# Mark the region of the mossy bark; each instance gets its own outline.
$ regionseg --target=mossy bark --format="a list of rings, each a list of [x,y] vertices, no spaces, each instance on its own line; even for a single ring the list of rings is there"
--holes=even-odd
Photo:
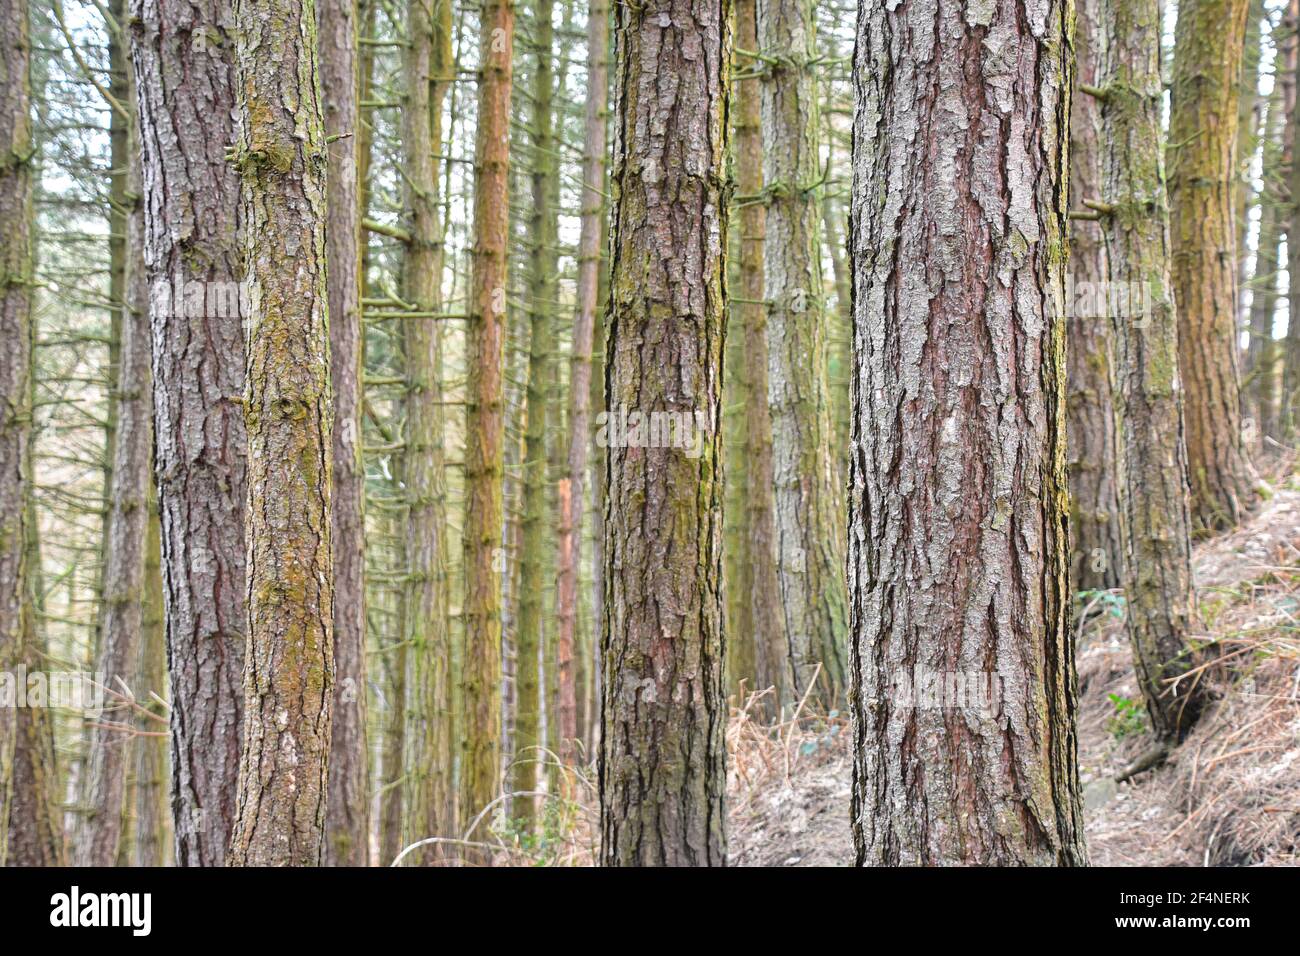
[[[762,126],[762,93],[756,64],[734,85],[736,190],[744,198],[739,213],[739,299],[730,315],[740,323],[735,332],[745,387],[743,417],[743,468],[740,472],[741,537],[738,573],[727,585],[736,590],[731,641],[748,646],[753,668],[751,691],[773,688],[773,694],[765,699],[761,712],[771,718],[793,697],[795,684],[790,668],[790,651],[780,609],[776,543],[772,417],[767,397],[769,389],[768,311],[765,301],[764,260],[767,210],[760,197],[763,184],[764,133]],[[737,0],[735,14],[738,47],[755,53],[759,46],[756,0]],[[747,673],[733,673],[735,679],[751,676]]]
[[[134,831],[131,849],[131,864],[140,867],[158,867],[170,865],[172,856],[171,839],[172,826],[167,797],[167,741],[162,736],[144,736],[138,742],[134,775]],[[162,714],[166,710],[158,701],[166,698],[166,653],[161,556],[161,537],[156,492],[151,483],[149,491],[149,512],[145,548],[145,593],[140,652],[135,689],[139,701],[151,714]],[[138,722],[143,729],[155,734],[160,724],[155,720],[143,718]]]
[[[1235,526],[1256,503],[1255,479],[1242,430],[1238,361],[1236,234],[1233,209],[1236,172],[1239,81],[1249,0],[1182,0],[1178,7],[1167,152],[1172,258],[1171,274],[1178,312],[1179,369],[1185,394],[1185,420],[1192,516],[1196,526],[1209,531]]]
[[[520,531],[515,723],[512,789],[519,795],[513,799],[510,814],[524,832],[530,832],[536,824],[539,766],[547,759],[540,750],[541,694],[539,690],[539,656],[545,644],[546,567],[551,566],[550,546],[547,435],[551,401],[555,331],[557,211],[553,99],[555,86],[553,0],[537,0],[533,8],[532,50],[533,58],[530,82],[528,132],[533,157],[529,167],[530,207],[527,226],[527,311],[530,330],[525,407],[525,427],[522,469],[522,521]],[[547,654],[546,672],[552,675],[554,659]]]
[[[726,861],[724,632],[721,537],[721,382],[726,319],[724,248],[729,198],[724,167],[728,138],[727,105],[732,49],[728,0],[657,0],[619,7],[613,186],[615,203],[606,374],[606,403],[612,414],[674,412],[693,425],[694,447],[639,447],[633,442],[609,441],[605,533],[604,682],[600,762],[601,858],[605,865],[724,865]]]
[[[321,98],[314,4],[309,0],[277,0],[272,9],[254,0],[238,0],[236,7],[237,167],[240,171],[245,266],[249,286],[248,359],[244,407],[248,439],[248,522],[247,527],[249,636],[244,679],[245,715],[236,822],[228,861],[230,865],[295,866],[320,864],[323,857],[334,674],[331,526],[332,419],[325,242],[327,149]]]
[[[1004,0],[962,7],[918,0],[903,6],[862,4],[857,15],[851,238],[855,331],[849,537],[852,684],[850,697],[855,729],[852,826],[858,865],[991,864],[1077,865],[1085,862],[1075,731],[1076,689],[1070,612],[1065,455],[1065,190],[1072,55],[1068,42],[1069,2]]]
[[[449,611],[446,501],[441,326],[433,320],[413,319],[404,322],[403,334],[408,390],[403,474],[408,502],[405,544],[408,572],[404,642],[410,670],[406,691],[405,838],[407,844],[428,837],[456,837],[452,689],[452,654]],[[407,229],[411,237],[403,256],[403,297],[416,312],[441,312],[444,253],[438,156],[444,149],[442,111],[451,80],[451,0],[412,0],[407,9],[409,46],[405,49],[403,72],[407,99],[403,114],[402,139]],[[415,851],[406,859],[413,865],[431,865],[454,855],[435,843]]]
[[[1187,639],[1194,612],[1190,559],[1187,467],[1178,361],[1181,324],[1177,321],[1171,274],[1169,216],[1161,149],[1160,9],[1158,0],[1104,0],[1104,23],[1109,42],[1099,83],[1107,92],[1102,108],[1104,127],[1104,198],[1115,212],[1102,218],[1112,273],[1143,284],[1146,312],[1115,317],[1123,437],[1126,618],[1140,686],[1157,735],[1170,738],[1196,718],[1200,697],[1187,682],[1175,690],[1166,683],[1190,667]]]

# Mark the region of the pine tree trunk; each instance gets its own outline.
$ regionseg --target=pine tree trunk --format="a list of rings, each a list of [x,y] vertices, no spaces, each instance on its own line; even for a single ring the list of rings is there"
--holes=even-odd
[[[1107,304],[1110,277],[1100,225],[1095,221],[1077,220],[1070,224],[1070,284],[1067,288],[1068,323],[1067,420],[1072,532],[1071,579],[1073,589],[1109,589],[1119,586],[1123,548],[1118,490],[1119,438],[1114,398],[1115,382],[1114,336]],[[1100,114],[1096,99],[1076,89],[1071,106],[1069,188],[1072,208],[1083,210],[1085,200],[1101,199]],[[1074,50],[1078,84],[1095,85],[1100,55],[1100,0],[1077,0]]]
[[[606,117],[608,109],[609,0],[591,0],[588,10],[587,33],[587,95],[585,108],[581,210],[575,314],[570,364],[567,471],[558,488],[557,661],[559,684],[558,716],[561,760],[567,765],[574,761],[578,734],[575,664],[575,628],[578,599],[578,570],[581,566],[581,529],[590,437],[593,338],[602,268],[602,221],[605,215]]]
[[[358,202],[357,128],[359,123],[357,58],[358,40],[355,0],[318,0],[317,20],[320,49],[320,74],[326,136],[338,138],[329,145],[326,242],[330,356],[334,422],[332,446],[332,525],[334,596],[334,661],[336,689],[331,740],[325,862],[330,865],[366,866],[369,858],[369,803],[365,725],[366,703],[364,547],[364,468],[361,456],[361,402],[362,340],[359,286],[360,208]]]
[[[817,688],[809,697],[828,709],[844,695],[847,613],[843,574],[843,546],[831,457],[832,434],[825,362],[827,322],[820,265],[819,212],[816,187],[821,175],[813,13],[809,0],[756,0],[760,47],[779,58],[771,74],[762,84],[763,178],[767,198],[764,267],[769,377],[767,392],[772,432],[776,554],[781,618],[787,638],[790,690],[801,699],[816,678]]]
[[[405,742],[409,757],[405,769],[405,841],[456,836],[453,760],[452,660],[448,592],[443,394],[442,389],[442,333],[437,320],[406,319],[403,330],[408,382],[404,472],[408,504],[405,546],[409,571],[405,640],[409,647]],[[437,157],[443,150],[442,111],[450,80],[451,0],[415,1],[408,6],[409,46],[405,52],[404,83],[407,93],[402,132],[408,232],[412,237],[403,254],[403,296],[414,311],[433,314],[441,311],[444,250]],[[450,856],[437,844],[420,848],[407,858],[412,864],[431,865]]]
[[[234,35],[231,7],[217,0],[131,0],[129,21],[140,112],[145,229],[145,259],[150,285],[150,320],[153,336],[155,466],[159,488],[170,686],[172,796],[178,866],[222,866],[234,820],[240,751],[244,656],[247,625],[245,555],[246,440],[242,406],[245,360],[239,300],[238,173],[224,155],[234,140],[233,49],[220,38]],[[188,289],[199,295],[192,309],[183,297]]]
[[[527,231],[528,259],[527,265],[529,338],[525,422],[518,603],[515,730],[512,789],[518,794],[512,801],[511,814],[524,832],[531,832],[536,822],[539,761],[543,760],[540,735],[541,697],[539,690],[539,654],[544,642],[544,606],[548,540],[547,436],[554,342],[554,324],[551,312],[556,296],[554,249],[557,243],[554,186],[557,177],[552,156],[555,149],[553,106],[554,73],[552,69],[554,37],[552,0],[535,0],[532,45],[535,54],[531,78],[529,130],[533,156],[530,171],[530,207]]]
[[[1266,133],[1264,115],[1267,100],[1259,93],[1262,61],[1262,38],[1264,24],[1271,18],[1263,0],[1249,0],[1237,97],[1239,143],[1234,171],[1233,206],[1236,249],[1238,324],[1243,327],[1247,326],[1245,295],[1248,280],[1246,265],[1249,257],[1250,209],[1261,198],[1254,189],[1253,164]],[[1266,177],[1272,167],[1266,165],[1261,167]]]
[[[1289,282],[1289,317],[1285,339],[1280,343],[1281,363],[1280,427],[1288,441],[1293,441],[1300,422],[1300,282]],[[1294,199],[1300,196],[1300,162],[1296,162],[1298,139],[1296,133],[1300,117],[1300,59],[1290,50],[1288,57],[1291,71],[1282,71],[1282,81],[1288,85],[1287,137],[1290,148],[1289,160],[1283,167],[1288,199],[1287,236],[1300,236],[1300,203]],[[1300,242],[1287,242],[1287,270],[1289,276],[1300,276]],[[1291,4],[1285,26],[1293,30],[1300,28],[1300,10]]]
[[[1248,0],[1181,0],[1178,11],[1168,139],[1168,181],[1173,258],[1171,275],[1177,303],[1180,376],[1185,389],[1185,416],[1192,516],[1196,526],[1210,530],[1226,529],[1238,523],[1255,503],[1254,477],[1243,437],[1239,391],[1236,278],[1236,233],[1233,220],[1233,185],[1235,181],[1239,84]]]
[[[34,597],[36,519],[32,504],[33,322],[33,143],[31,126],[29,13],[26,0],[1,0],[0,5],[0,73],[4,91],[0,101],[0,245],[0,359],[0,669],[10,674],[48,669],[39,647]],[[54,774],[52,733],[48,708],[0,706],[0,866],[47,866],[59,863],[61,835],[57,827],[53,800]]]
[[[245,410],[248,438],[248,588],[249,636],[245,675],[245,734],[240,773],[238,811],[229,860],[231,865],[316,865],[322,861],[334,679],[331,538],[331,403],[325,246],[327,149],[319,84],[314,13],[310,0],[278,0],[273,12],[251,0],[236,0],[238,120],[235,160],[242,177],[241,213],[245,230],[245,260],[250,288],[249,347]]]
[[[470,289],[465,476],[467,492],[464,537],[465,592],[462,613],[466,637],[461,693],[465,718],[460,765],[460,813],[468,820],[476,816],[498,795],[500,776],[501,720],[501,574],[507,569],[502,551],[504,430],[502,376],[509,213],[509,136],[514,20],[513,0],[485,0],[481,12],[481,65],[474,167],[474,241]]]
[[[135,825],[131,861],[136,867],[157,867],[170,865],[170,819],[167,800],[167,742],[163,737],[143,736],[138,742],[135,770]],[[149,492],[149,512],[145,548],[145,597],[138,671],[134,686],[138,700],[150,713],[160,713],[163,709],[158,700],[166,698],[166,654],[161,557],[161,538],[156,493],[151,481]],[[144,717],[140,722],[141,728],[153,735],[163,724]]]
[[[146,538],[150,516],[152,444],[151,353],[147,290],[142,254],[144,237],[143,208],[131,198],[141,194],[137,132],[131,128],[123,158],[128,170],[124,188],[126,241],[117,393],[114,398],[116,429],[112,482],[109,489],[108,544],[105,560],[99,654],[95,670],[108,687],[130,686],[136,672],[145,607]],[[128,766],[132,751],[121,731],[104,724],[91,729],[85,815],[76,848],[77,866],[113,867],[119,855]],[[135,113],[133,84],[129,84],[123,102]]]
[[[744,410],[744,469],[741,573],[735,582],[741,611],[736,620],[737,629],[731,639],[753,643],[755,690],[775,689],[760,712],[771,718],[796,694],[790,672],[790,650],[783,627],[779,597],[775,517],[772,419],[769,401],[768,307],[764,303],[764,267],[767,209],[758,196],[763,188],[762,86],[756,77],[747,76],[736,83],[737,110],[735,155],[737,192],[744,198],[740,211],[739,302],[734,315],[738,317],[746,396]],[[735,9],[737,46],[755,52],[759,46],[756,0],[738,0]]]
[[[858,13],[851,236],[855,332],[849,554],[855,744],[852,825],[858,865],[991,864],[1081,864],[1085,858],[1075,739],[1076,687],[1070,626],[1065,463],[1064,263],[1066,235],[1064,182],[1071,64],[1065,59],[1069,3],[1002,0],[964,9],[927,0],[900,6],[863,4]]]
[[[1281,439],[1278,400],[1278,349],[1273,337],[1273,326],[1281,289],[1281,245],[1285,227],[1286,201],[1284,192],[1275,182],[1277,171],[1284,169],[1289,160],[1290,132],[1284,127],[1289,110],[1288,99],[1293,99],[1294,84],[1286,81],[1286,75],[1294,73],[1295,39],[1292,35],[1279,52],[1278,80],[1269,99],[1263,137],[1262,167],[1266,172],[1263,188],[1259,196],[1261,208],[1248,324],[1249,341],[1245,356],[1245,410],[1252,418],[1244,423],[1258,438],[1257,451],[1264,451],[1263,438]]]
[[[671,5],[658,1],[619,9],[617,110],[613,173],[615,204],[606,394],[612,420],[627,412],[676,413],[696,440],[692,447],[646,447],[648,441],[609,440],[605,540],[604,675],[600,772],[602,859],[606,865],[724,865],[726,861],[724,640],[721,553],[721,379],[726,316],[724,251],[728,200],[723,166],[727,148],[726,103],[732,54],[728,3],[708,0]]]
[[[1175,317],[1166,195],[1161,154],[1159,40],[1159,0],[1107,0],[1105,27],[1110,40],[1100,83],[1106,94],[1101,110],[1105,124],[1104,199],[1115,212],[1102,218],[1112,272],[1145,289],[1145,314],[1115,316],[1122,417],[1126,555],[1124,580],[1128,627],[1141,689],[1157,735],[1170,737],[1194,720],[1199,705],[1186,686],[1175,694],[1164,683],[1187,669],[1186,640],[1194,608],[1191,582],[1186,452],[1183,441],[1182,393],[1179,388],[1178,341],[1183,325]]]

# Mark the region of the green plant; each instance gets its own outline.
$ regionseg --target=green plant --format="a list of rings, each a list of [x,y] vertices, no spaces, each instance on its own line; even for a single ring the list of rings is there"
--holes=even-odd
[[[1129,736],[1146,732],[1148,725],[1148,721],[1145,706],[1139,701],[1113,693],[1108,695],[1116,711],[1107,721],[1106,728],[1116,739],[1122,739]]]

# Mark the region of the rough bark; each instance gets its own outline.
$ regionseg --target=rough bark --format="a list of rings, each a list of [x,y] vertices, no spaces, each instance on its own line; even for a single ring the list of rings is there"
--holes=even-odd
[[[591,0],[588,10],[587,31],[587,94],[585,106],[580,236],[577,263],[576,304],[570,362],[566,474],[558,488],[557,606],[556,637],[559,690],[558,716],[561,760],[567,764],[574,761],[578,733],[575,670],[575,629],[578,599],[578,570],[581,566],[581,529],[590,440],[593,338],[602,266],[602,223],[605,213],[605,189],[608,94],[609,0]]]
[[[1178,361],[1181,326],[1175,315],[1166,193],[1161,149],[1160,108],[1161,91],[1159,0],[1105,0],[1105,24],[1110,41],[1100,84],[1107,93],[1101,110],[1105,124],[1104,194],[1114,212],[1102,218],[1112,271],[1142,285],[1146,298],[1146,314],[1115,316],[1124,443],[1125,579],[1127,622],[1140,684],[1157,735],[1170,738],[1193,721],[1200,703],[1188,684],[1175,693],[1165,683],[1190,667],[1186,641],[1194,611],[1191,583],[1187,470]]]
[[[325,245],[327,152],[312,0],[278,0],[271,10],[253,0],[236,0],[237,135],[234,161],[242,177],[241,204],[245,232],[244,259],[249,282],[248,359],[244,407],[248,439],[247,589],[249,628],[245,675],[245,716],[237,814],[229,858],[230,865],[317,865],[322,860],[334,681],[331,537],[331,403]]]
[[[1168,185],[1173,258],[1171,275],[1177,304],[1180,373],[1185,393],[1185,420],[1192,517],[1198,527],[1212,531],[1233,527],[1255,504],[1254,476],[1242,431],[1238,368],[1236,238],[1233,209],[1236,162],[1239,84],[1248,0],[1182,0],[1178,9],[1168,137]]]
[[[1068,318],[1067,379],[1068,470],[1070,485],[1072,547],[1071,560],[1071,589],[1107,589],[1119,586],[1123,548],[1118,490],[1119,438],[1114,398],[1115,382],[1114,335],[1107,303],[1110,277],[1101,229],[1097,221],[1075,220],[1070,225],[1070,270],[1067,291]],[[1084,210],[1084,201],[1101,199],[1100,115],[1097,100],[1076,88],[1071,104],[1069,189],[1072,209]],[[1078,84],[1096,85],[1100,53],[1100,0],[1077,0],[1074,44]]]
[[[460,766],[460,811],[470,819],[498,795],[501,740],[501,578],[506,563],[497,559],[503,540],[503,462],[504,428],[502,389],[503,342],[507,279],[509,136],[514,20],[513,0],[485,0],[481,12],[481,52],[474,168],[473,250],[470,289],[465,474],[467,493],[464,538],[465,591],[462,614],[466,637],[462,682],[462,702],[465,719]]]
[[[851,237],[855,330],[850,504],[851,706],[855,728],[852,824],[858,864],[1081,864],[1085,858],[1075,739],[1076,686],[1070,625],[1065,459],[1065,177],[1070,61],[1066,37],[1069,3],[1004,0],[962,8],[932,0],[915,0],[903,6],[861,4],[857,24]]]
[[[237,285],[240,279],[238,175],[224,154],[234,139],[233,48],[221,38],[234,35],[232,9],[218,0],[130,0],[132,52],[140,109],[146,266],[149,280],[153,359],[155,463],[160,503],[170,688],[172,798],[178,866],[215,866],[224,863],[234,817],[240,752],[244,647],[246,641],[244,522],[247,447],[242,406],[245,360]],[[176,284],[201,293],[192,306],[174,294]]]
[[[756,0],[760,47],[776,60],[761,82],[764,190],[767,201],[764,249],[764,285],[767,313],[768,399],[772,438],[775,543],[780,611],[788,646],[789,689],[801,699],[817,675],[817,687],[808,697],[823,707],[832,707],[844,695],[847,612],[843,573],[843,535],[836,499],[831,452],[833,440],[825,366],[827,322],[820,263],[818,190],[820,175],[814,18],[809,0]]]
[[[99,653],[95,669],[110,690],[131,685],[136,672],[145,607],[146,538],[150,516],[152,421],[151,346],[147,290],[142,253],[144,242],[143,210],[138,200],[141,190],[137,133],[132,127],[123,159],[128,171],[125,180],[126,265],[122,295],[117,386],[114,398],[116,432],[108,500],[108,538],[104,569]],[[127,772],[133,749],[122,731],[102,723],[90,729],[90,762],[84,819],[75,850],[77,865],[107,867],[117,862],[121,839]],[[123,101],[134,116],[134,91],[130,83]]]
[[[404,796],[407,843],[432,836],[457,837],[453,779],[452,653],[448,609],[445,470],[441,332],[438,322],[416,319],[405,321],[403,331],[408,383],[404,470],[408,504],[405,547],[409,574],[406,597],[405,640],[410,667],[404,743],[409,750]],[[451,0],[414,1],[408,7],[410,45],[405,53],[404,69],[407,98],[402,131],[408,231],[411,237],[403,259],[403,296],[416,312],[436,313],[441,310],[444,248],[437,157],[443,150],[442,111],[451,71]],[[407,859],[414,865],[431,865],[450,855],[439,845],[430,845],[413,852]]]
[[[721,377],[726,315],[724,251],[729,197],[724,178],[731,44],[727,0],[655,0],[644,5],[619,7],[613,186],[615,201],[606,378],[607,405],[612,416],[672,412],[684,417],[698,442],[687,449],[646,441],[608,441],[605,538],[604,685],[599,769],[603,863],[607,865],[724,865],[726,861],[724,639],[721,558]]]
[[[330,357],[334,422],[332,445],[332,512],[335,694],[330,760],[325,861],[328,865],[366,866],[369,858],[369,805],[365,725],[366,705],[364,547],[364,468],[361,455],[361,404],[362,336],[360,310],[360,209],[358,201],[358,38],[355,0],[318,0],[317,15],[325,134],[335,140],[329,144],[326,243]]]

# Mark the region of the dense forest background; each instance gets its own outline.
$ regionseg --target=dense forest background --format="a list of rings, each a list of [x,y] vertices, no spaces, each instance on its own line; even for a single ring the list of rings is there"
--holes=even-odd
[[[1081,862],[1149,862],[1141,833],[1159,830],[1176,862],[1293,862],[1300,839],[1292,686],[1300,511],[1292,469],[1300,403],[1296,211],[1297,0],[990,0],[986,3],[677,0],[615,6],[604,0],[104,0],[0,0],[0,226],[3,236],[0,656],[9,702],[0,711],[0,860],[13,865],[364,865]]]

